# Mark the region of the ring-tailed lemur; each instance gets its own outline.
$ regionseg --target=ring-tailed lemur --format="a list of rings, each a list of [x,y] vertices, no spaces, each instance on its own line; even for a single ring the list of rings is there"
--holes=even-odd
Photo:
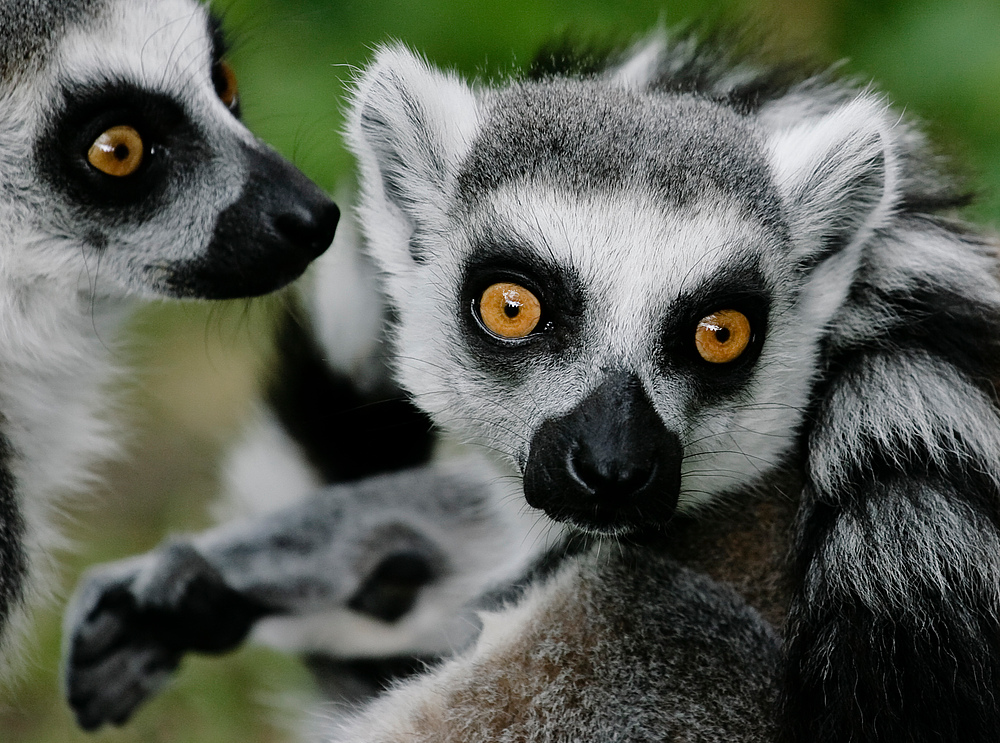
[[[659,530],[667,542],[690,520],[696,534],[721,506],[750,513],[752,491],[770,492],[764,503],[795,505],[781,696],[779,738],[792,741],[989,741],[999,728],[1000,546],[998,417],[993,384],[1000,333],[1000,296],[993,245],[945,215],[963,200],[915,128],[874,94],[822,75],[794,82],[689,44],[654,41],[602,70],[478,87],[433,69],[401,47],[385,48],[359,80],[348,133],[363,175],[361,220],[397,317],[394,336],[401,382],[438,424],[497,453],[523,480],[526,500],[556,520],[605,538]],[[414,497],[408,522],[404,480],[338,489],[328,516],[314,501],[288,512],[273,532],[264,525],[208,535],[93,576],[71,616],[70,683],[81,709],[100,709],[96,669],[157,645],[154,620],[192,613],[186,592],[238,610],[241,632],[267,612],[350,612],[352,600],[404,584],[412,606],[386,632],[405,626],[437,587],[474,574],[479,565],[445,558],[407,582],[381,579],[363,528],[345,539],[291,539],[305,528],[330,536],[346,513],[416,526],[410,554],[490,553],[491,541],[456,548],[458,530],[437,534],[419,518],[433,497]],[[513,653],[519,634],[498,632],[442,668],[387,695],[349,734],[351,740],[412,740],[426,722],[462,723],[480,674],[558,643],[559,613],[542,614],[546,640]],[[536,734],[581,734],[581,707],[561,698],[550,706],[566,714]],[[558,601],[561,572],[520,608]],[[500,684],[481,714],[520,697],[522,687]],[[740,588],[753,604],[768,596],[766,570]],[[603,567],[586,567],[587,556],[571,558],[567,573],[600,581]],[[729,578],[751,568],[720,560],[703,567],[712,575]],[[176,633],[161,641],[175,656],[197,643]],[[388,486],[390,508],[374,507],[370,489]],[[776,480],[787,467],[802,481],[794,492]],[[378,644],[358,631],[367,653]],[[777,590],[776,619],[787,613]],[[432,468],[411,476],[439,479]],[[378,715],[399,724],[386,732]]]
[[[134,297],[227,298],[268,293],[298,276],[331,242],[339,214],[335,205],[309,180],[256,139],[240,124],[238,91],[217,20],[194,0],[1,0],[0,5],[0,301],[0,627],[3,655],[9,654],[26,605],[44,589],[47,556],[57,537],[48,520],[55,496],[86,486],[89,463],[114,449],[104,393],[115,363],[107,345]]]
[[[464,704],[449,717],[460,727],[424,729],[429,739],[479,740],[469,730],[479,724],[487,741],[502,727],[548,726],[566,736],[629,731],[631,739],[653,730],[722,741],[762,741],[771,739],[778,647],[775,633],[738,595],[689,570],[693,566],[737,583],[770,620],[781,619],[784,596],[768,579],[777,574],[787,507],[761,501],[745,513],[673,525],[670,552],[598,546],[577,558],[588,544],[564,545],[523,508],[517,486],[483,456],[443,454],[430,467],[411,468],[428,457],[433,437],[426,419],[387,384],[379,323],[364,323],[380,310],[371,269],[353,247],[350,222],[340,227],[333,249],[318,260],[303,301],[309,316],[286,316],[278,339],[279,363],[266,395],[268,406],[226,466],[236,520],[190,539],[174,538],[161,550],[90,573],[67,614],[67,693],[81,724],[88,729],[107,723],[120,724],[167,679],[187,651],[216,652],[234,647],[252,627],[258,640],[305,656],[333,709],[353,710],[390,683],[469,646],[479,636],[481,614],[511,604],[531,587],[531,607],[546,607],[544,622],[523,607],[517,614],[519,641],[485,679],[455,663],[443,679],[447,690],[470,690],[463,698],[483,701],[484,685],[521,690],[515,704]],[[407,693],[440,698],[440,677],[432,676]],[[347,740],[367,740],[363,719],[337,734]],[[395,703],[387,700],[367,718],[385,724]],[[558,685],[538,670],[557,661],[561,667]],[[335,726],[321,721],[315,735],[327,739]],[[565,600],[579,589],[592,598],[576,603]],[[481,668],[486,643],[477,645],[475,664]],[[610,704],[629,689],[633,703]],[[508,625],[509,615],[489,624],[494,631]],[[580,693],[587,697],[588,714],[579,708]]]

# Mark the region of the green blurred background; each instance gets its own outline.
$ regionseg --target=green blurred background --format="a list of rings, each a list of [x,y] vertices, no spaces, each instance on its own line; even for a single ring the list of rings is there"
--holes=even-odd
[[[776,51],[832,62],[847,58],[846,71],[881,88],[910,113],[922,119],[944,152],[952,156],[980,188],[980,198],[968,216],[995,225],[1000,223],[1000,8],[998,0],[675,0],[517,0],[468,2],[449,0],[396,3],[385,0],[232,0],[215,4],[226,18],[247,124],[330,191],[349,183],[351,163],[339,140],[343,91],[354,67],[364,64],[374,44],[392,38],[404,40],[435,61],[473,75],[495,76],[522,67],[542,41],[567,32],[582,38],[627,39],[663,21],[668,25],[695,19],[734,20],[767,32]],[[121,418],[128,431],[125,459],[103,468],[104,484],[66,513],[67,529],[74,537],[75,550],[63,556],[63,585],[68,592],[84,566],[152,548],[170,531],[199,529],[210,523],[207,507],[217,489],[216,460],[244,420],[268,358],[267,329],[278,298],[250,303],[151,306],[139,314],[126,355],[139,370],[127,389]],[[170,741],[257,743],[293,740],[296,708],[305,708],[310,698],[310,680],[295,660],[252,647],[220,659],[188,659],[170,688],[145,708],[124,729],[86,735],[77,731],[59,693],[57,676],[60,606],[37,614],[27,665],[19,680],[0,694],[0,741],[7,743]]]

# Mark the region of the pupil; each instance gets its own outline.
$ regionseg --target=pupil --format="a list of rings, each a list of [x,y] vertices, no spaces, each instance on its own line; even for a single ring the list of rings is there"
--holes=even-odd
[[[722,344],[724,344],[730,339],[731,333],[728,328],[723,327],[718,329],[715,333],[717,341]]]
[[[113,151],[114,157],[120,161],[125,161],[129,156],[129,149],[127,145],[123,144],[120,144],[115,147]]]
[[[521,306],[509,303],[505,303],[504,308],[504,313],[509,319],[513,319],[517,317],[520,311],[520,307]]]

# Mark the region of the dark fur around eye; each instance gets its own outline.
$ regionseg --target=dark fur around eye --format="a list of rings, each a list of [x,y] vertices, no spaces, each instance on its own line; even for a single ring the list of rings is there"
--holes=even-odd
[[[225,57],[229,50],[229,46],[222,25],[222,18],[213,12],[210,12],[208,21],[209,27],[209,31],[212,41],[212,58],[213,66],[216,65]]]
[[[737,393],[749,380],[766,338],[772,297],[763,276],[756,265],[738,265],[726,270],[694,292],[678,299],[669,309],[661,334],[662,363],[665,373],[680,373],[690,378],[706,397],[726,396]],[[746,315],[751,327],[751,337],[747,347],[739,357],[728,363],[714,364],[703,359],[697,351],[695,340],[696,327],[704,317],[721,310],[736,310]]]
[[[579,279],[568,269],[552,265],[513,242],[491,241],[481,245],[473,252],[478,258],[466,266],[460,294],[458,311],[462,319],[468,346],[480,362],[501,378],[515,380],[522,369],[540,356],[572,354],[577,345],[572,341],[578,330],[585,300]],[[480,318],[478,303],[484,291],[491,285],[502,281],[513,282],[531,291],[541,302],[541,317],[536,329],[523,339],[503,339],[488,331]]]
[[[148,218],[160,205],[170,181],[182,180],[209,158],[205,137],[177,101],[164,95],[148,91],[131,84],[111,82],[64,90],[62,107],[52,119],[52,125],[42,133],[35,145],[35,155],[41,177],[79,209],[98,213],[101,219],[110,224],[138,222]],[[90,165],[87,159],[88,149],[102,132],[117,124],[131,126],[139,132],[145,146],[143,163],[135,173],[126,178],[115,178],[102,173]]]

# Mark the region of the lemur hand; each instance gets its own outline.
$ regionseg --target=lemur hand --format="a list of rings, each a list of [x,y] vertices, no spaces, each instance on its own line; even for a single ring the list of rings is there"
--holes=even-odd
[[[81,727],[91,731],[107,723],[122,725],[143,701],[158,691],[178,665],[185,651],[217,653],[233,649],[243,640],[255,622],[270,611],[265,606],[229,587],[220,574],[190,544],[175,542],[140,557],[98,567],[86,574],[67,612],[64,630],[64,673],[67,698]]]

